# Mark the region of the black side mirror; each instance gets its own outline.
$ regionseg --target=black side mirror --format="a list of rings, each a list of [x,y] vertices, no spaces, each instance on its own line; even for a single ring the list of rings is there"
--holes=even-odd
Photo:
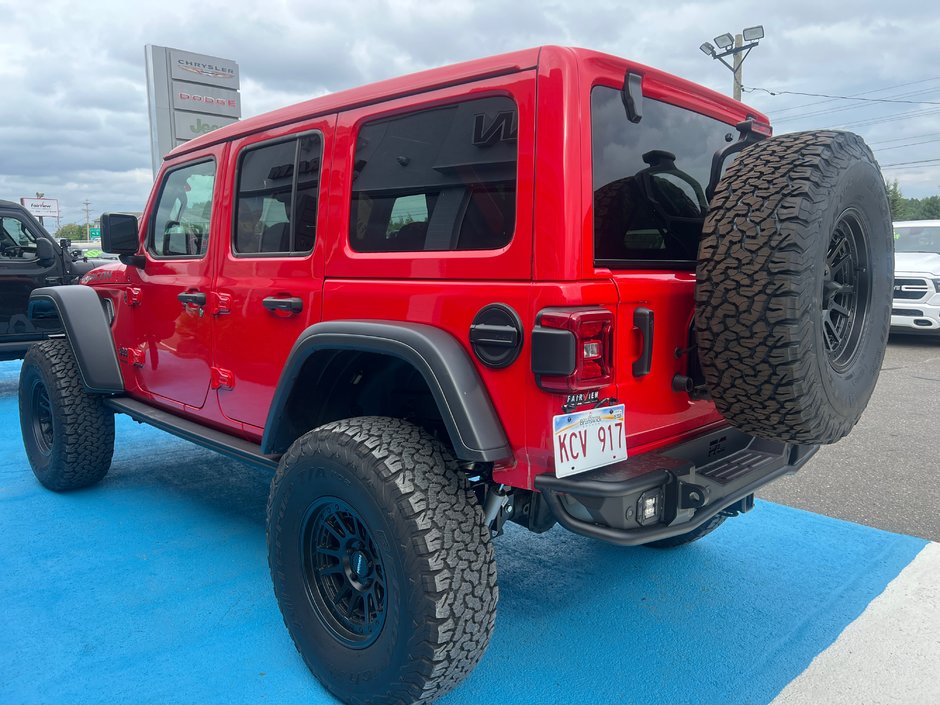
[[[140,244],[137,218],[133,215],[122,213],[103,213],[100,222],[102,251],[120,255],[123,263],[141,267],[144,258],[135,256],[138,251]]]
[[[55,261],[56,254],[54,246],[52,242],[44,237],[41,237],[36,240],[37,252],[37,259],[39,264],[44,267],[48,266]]]
[[[137,218],[133,215],[121,213],[106,213],[101,216],[100,224],[102,249],[106,252],[122,255],[131,255],[136,254],[139,248],[139,238]]]

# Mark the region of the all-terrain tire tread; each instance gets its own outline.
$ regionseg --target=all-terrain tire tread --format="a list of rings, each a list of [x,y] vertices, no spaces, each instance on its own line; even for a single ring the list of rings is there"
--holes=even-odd
[[[55,430],[58,447],[53,449],[50,468],[36,476],[46,488],[59,492],[74,490],[94,485],[105,477],[111,465],[114,442],[114,414],[104,406],[102,396],[86,393],[75,357],[67,340],[57,339],[38,343],[30,347],[24,359],[23,368],[35,367],[43,378],[57,422]],[[22,392],[20,398],[21,414],[26,401]],[[30,432],[24,421],[24,435]]]
[[[811,326],[819,313],[814,293],[816,260],[811,256],[814,233],[837,173],[856,161],[868,162],[877,172],[876,160],[861,138],[849,132],[817,131],[781,135],[745,148],[727,170],[716,191],[702,232],[697,269],[695,331],[706,383],[719,411],[741,430],[767,438],[803,443],[831,443],[845,436],[857,422],[867,398],[850,414],[833,414],[826,403],[817,365],[811,363],[817,338]],[[887,319],[878,335],[887,338]]]
[[[424,614],[430,615],[421,629],[416,629],[407,647],[408,663],[401,677],[382,697],[362,702],[396,705],[430,702],[450,690],[475,668],[487,646],[494,628],[498,592],[493,545],[479,505],[448,450],[423,429],[400,419],[380,417],[360,417],[332,422],[306,434],[287,451],[274,478],[267,508],[269,527],[274,520],[272,500],[287,469],[305,456],[331,455],[344,461],[348,467],[369,467],[373,475],[359,479],[378,484],[384,495],[410,524],[415,558],[408,571],[423,592]],[[308,659],[295,640],[299,653]],[[277,568],[270,562],[272,575]]]

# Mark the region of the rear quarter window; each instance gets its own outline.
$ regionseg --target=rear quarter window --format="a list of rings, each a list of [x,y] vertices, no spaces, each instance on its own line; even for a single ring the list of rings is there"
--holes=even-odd
[[[515,229],[518,114],[512,98],[497,96],[447,105],[365,123],[358,131],[351,199],[350,243],[353,250],[362,252],[486,250],[501,248],[509,243]]]

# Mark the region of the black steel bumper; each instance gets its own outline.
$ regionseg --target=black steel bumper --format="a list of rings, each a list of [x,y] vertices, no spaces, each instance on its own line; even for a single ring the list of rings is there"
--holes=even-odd
[[[720,513],[731,515],[747,511],[753,506],[753,492],[781,476],[795,472],[818,450],[818,446],[793,444],[759,439],[731,428],[725,428],[685,442],[578,475],[561,478],[548,474],[537,476],[535,484],[558,523],[571,531],[619,545],[638,545],[687,533]],[[655,516],[644,519],[640,510],[641,501],[656,496],[659,509]]]

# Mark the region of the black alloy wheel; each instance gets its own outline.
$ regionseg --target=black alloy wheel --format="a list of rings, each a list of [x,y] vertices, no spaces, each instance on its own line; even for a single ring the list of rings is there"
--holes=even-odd
[[[869,233],[857,210],[849,209],[843,213],[833,230],[828,246],[823,287],[823,321],[825,345],[830,364],[837,372],[845,371],[852,363],[859,349],[859,343],[870,304],[870,289],[867,274],[869,263]]]
[[[45,386],[40,379],[35,379],[32,386],[30,403],[32,410],[32,430],[37,449],[44,455],[50,455],[54,441],[54,426],[51,403]]]
[[[71,491],[95,484],[105,477],[111,465],[114,441],[114,414],[104,406],[102,397],[86,391],[76,359],[67,339],[54,339],[32,345],[24,358],[19,381],[19,406],[21,431],[27,458],[36,477],[44,487],[57,492]]]
[[[304,581],[308,598],[325,625],[342,644],[354,649],[365,648],[374,642],[384,626],[387,607],[385,569],[374,539],[361,516],[352,506],[335,497],[323,497],[311,506],[303,523],[301,542]]]

